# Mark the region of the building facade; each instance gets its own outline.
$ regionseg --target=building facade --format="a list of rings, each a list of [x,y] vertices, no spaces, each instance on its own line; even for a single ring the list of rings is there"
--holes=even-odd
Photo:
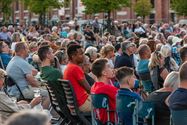
[[[71,0],[71,3],[67,6],[58,10],[59,9],[54,9],[48,13],[46,18],[51,21],[54,20],[54,21],[59,20],[70,20],[75,18],[86,19],[90,19],[94,18],[93,15],[86,15],[82,12],[80,11],[84,10],[84,6],[81,1],[82,0]],[[171,11],[170,6],[170,0],[150,0],[152,4],[153,8],[153,9],[150,15],[146,17],[146,22],[148,23],[161,22],[159,21],[165,22],[169,22],[170,20],[174,21],[174,11]],[[37,22],[38,20],[38,15],[32,13],[27,10],[26,6],[19,0],[15,0],[12,4],[12,15],[10,19],[11,23],[28,24],[30,20],[30,22]],[[131,3],[132,3],[131,7],[126,8],[122,8],[119,10],[113,11],[111,15],[113,19],[118,20],[134,20],[137,18],[136,13],[133,11],[132,7],[134,3],[135,4],[137,0],[132,0]],[[95,14],[95,16],[97,16],[101,19],[103,19],[104,18],[106,14],[102,13]],[[0,14],[0,20],[2,20],[2,14]],[[64,1],[62,0],[61,0],[62,2]]]

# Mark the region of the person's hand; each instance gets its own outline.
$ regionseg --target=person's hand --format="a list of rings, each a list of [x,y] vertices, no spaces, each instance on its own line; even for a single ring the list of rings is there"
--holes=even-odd
[[[37,75],[38,71],[36,69],[32,69],[32,75],[35,76]]]
[[[32,108],[38,104],[42,101],[42,97],[40,96],[38,97],[33,98],[33,99],[30,103],[30,104]]]

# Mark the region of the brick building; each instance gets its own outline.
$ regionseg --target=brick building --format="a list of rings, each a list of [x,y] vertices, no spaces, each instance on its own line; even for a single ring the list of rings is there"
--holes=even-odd
[[[59,11],[58,9],[54,9],[47,14],[47,19],[50,20],[69,20],[75,18],[73,17],[77,17],[83,19],[89,19],[94,17],[90,15],[86,15],[80,12],[80,9],[83,9],[79,6],[84,6],[81,4],[81,0],[71,0],[70,6],[68,7],[63,8]],[[174,11],[170,10],[170,0],[151,0],[153,7],[152,14],[151,12],[150,16],[146,17],[146,22],[150,23],[163,21],[165,22],[169,22],[171,19],[173,22],[174,18]],[[28,24],[29,21],[33,22],[37,22],[38,20],[38,15],[34,14],[29,12],[22,2],[19,0],[15,0],[11,6],[12,6],[12,15],[10,19],[12,23],[27,24]],[[136,19],[136,15],[132,8],[133,4],[135,4],[137,0],[132,0],[132,6],[127,8],[122,8],[121,10],[117,10],[111,13],[113,19],[120,20],[132,20]],[[101,14],[95,14],[101,19],[106,15],[103,13],[99,13]],[[0,20],[2,20],[2,13],[0,16]],[[64,0],[60,0],[62,1]]]

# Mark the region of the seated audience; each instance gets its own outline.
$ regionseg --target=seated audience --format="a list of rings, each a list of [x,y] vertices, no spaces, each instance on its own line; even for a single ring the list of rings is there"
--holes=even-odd
[[[153,91],[154,89],[153,84],[151,80],[150,74],[148,66],[149,62],[149,58],[151,57],[151,51],[149,46],[145,44],[141,45],[140,45],[138,49],[138,53],[139,53],[140,60],[137,67],[137,72],[141,82],[142,82],[143,87],[144,91],[149,92],[149,93]]]
[[[6,122],[5,125],[50,125],[50,120],[47,114],[43,112],[29,111],[25,111],[17,113],[16,113],[11,116]]]
[[[174,91],[171,95],[168,100],[170,110],[180,111],[185,110],[187,110],[187,62],[183,63],[179,71],[180,82],[179,87],[179,88]],[[180,116],[182,118],[186,118],[186,115],[185,117],[182,113]]]
[[[85,56],[84,60],[82,64],[82,68],[84,72],[86,80],[87,80],[91,87],[93,85],[95,81],[92,77],[92,75],[90,75],[91,68],[91,64],[88,56],[85,55]]]
[[[162,54],[158,51],[156,51],[152,53],[151,56],[150,61],[148,67],[149,67],[151,79],[154,87],[154,89],[157,89],[155,90],[162,88],[163,86],[164,81],[168,74],[168,72],[166,68],[164,66],[164,62],[165,64],[164,59],[165,59]]]
[[[66,69],[65,69],[63,78],[66,80],[69,80],[72,85],[75,92],[76,97],[79,109],[84,112],[92,111],[91,110],[91,102],[89,94],[90,92],[90,86],[85,77],[84,72],[80,66],[83,63],[84,59],[84,53],[83,49],[80,45],[76,44],[72,43],[74,44],[69,45],[68,49],[67,50],[68,57],[69,59],[69,63],[67,65]]]
[[[115,49],[112,45],[108,44],[107,44],[101,48],[100,53],[102,58],[104,58],[108,59],[109,63],[110,64],[113,69],[114,67],[114,65],[113,60],[115,55],[114,51]]]
[[[40,88],[39,87],[39,82],[35,79],[34,75],[36,75],[37,71],[25,60],[28,55],[28,46],[23,42],[18,42],[17,44],[16,42],[15,51],[16,55],[12,58],[8,65],[6,69],[7,75],[13,79],[16,82],[20,89],[20,91],[19,92],[18,87],[15,85],[8,85],[8,88],[7,88],[9,96],[14,96],[18,98],[22,97],[21,96],[20,92],[21,91],[25,99],[33,99],[34,97],[34,90],[39,88],[43,99],[43,103],[42,101],[43,108],[47,109],[49,105],[49,99],[47,90]]]
[[[97,78],[97,80],[91,88],[91,93],[94,94],[104,94],[108,96],[109,100],[109,104],[110,110],[115,110],[116,106],[116,97],[117,91],[118,89],[110,84],[110,80],[114,77],[114,71],[110,64],[108,60],[103,58],[95,60],[93,64],[92,65],[92,72]],[[106,124],[107,120],[107,114],[106,110],[102,109],[101,108],[98,112],[97,110],[97,116],[103,124]],[[115,113],[113,112],[110,113],[110,118],[111,122],[115,123]]]
[[[0,61],[1,65],[1,68],[6,69],[6,68],[12,57],[11,55],[9,46],[7,45],[8,44],[3,41],[0,41],[0,51],[1,63]]]
[[[170,73],[166,78],[163,85],[163,88],[162,88],[151,93],[146,100],[147,101],[153,102],[155,107],[155,125],[169,125],[170,123],[170,112],[169,108],[166,104],[165,102],[167,98],[172,92],[173,91],[175,91],[178,87],[180,82],[179,77],[179,73],[174,71]]]
[[[2,120],[4,120],[8,118],[11,114],[19,111],[24,109],[28,109],[33,108],[33,107],[41,102],[41,97],[37,97],[32,100],[29,104],[25,101],[13,102],[16,101],[12,99],[13,97],[12,98],[7,95],[6,94],[3,90],[3,86],[5,81],[6,73],[3,69],[0,69],[0,113]]]
[[[137,100],[137,101],[141,101],[141,97],[137,94],[132,91],[132,90],[135,86],[135,81],[136,79],[134,74],[134,70],[130,68],[126,67],[122,67],[118,69],[116,73],[116,77],[119,82],[120,86],[120,88],[117,93],[116,102],[121,104],[119,104],[118,103],[116,108],[118,109],[117,112],[119,119],[120,124],[125,125],[133,125],[133,114],[134,108],[130,108],[133,110],[127,110],[129,109],[119,106],[122,104],[122,105],[131,100],[125,100],[126,102],[122,102],[124,101],[124,99],[122,99],[127,97],[134,101]]]
[[[171,54],[171,47],[167,45],[162,45],[160,52],[161,52],[165,59],[165,63],[164,66],[168,71],[169,72],[173,71],[177,71],[179,67],[178,65],[172,57]]]
[[[85,56],[86,54],[89,58],[91,63],[97,59],[97,48],[92,46],[89,46],[85,51]]]
[[[67,55],[65,51],[66,50],[60,50],[56,52],[55,55],[57,57],[60,64],[60,68],[63,75],[64,72],[66,67],[67,67],[68,59]]]
[[[115,68],[119,68],[124,66],[131,67],[131,68],[134,67],[133,61],[135,60],[133,58],[134,44],[129,41],[124,41],[126,42],[122,42],[121,45],[122,53],[115,61]]]
[[[185,63],[183,62],[187,61],[187,46],[185,46],[180,49],[180,53],[181,63]]]

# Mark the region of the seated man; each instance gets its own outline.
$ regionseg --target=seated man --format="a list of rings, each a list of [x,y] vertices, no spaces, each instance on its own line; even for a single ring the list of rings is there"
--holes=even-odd
[[[60,108],[63,110],[63,114],[67,116],[65,117],[71,118],[71,122],[74,122],[72,117],[70,115],[68,107],[67,107],[65,94],[63,90],[61,83],[57,80],[62,78],[62,74],[61,74],[60,70],[57,69],[52,66],[52,62],[54,61],[54,56],[53,51],[51,47],[47,45],[43,46],[38,49],[38,55],[41,61],[41,77],[44,81],[45,79],[49,85],[54,91],[54,93]]]
[[[4,70],[0,69],[0,113],[2,120],[4,120],[8,118],[12,113],[17,112],[23,109],[28,109],[33,108],[33,107],[41,102],[41,97],[37,97],[33,99],[30,103],[29,105],[28,103],[24,101],[20,101],[16,103],[14,102],[13,101],[9,96],[7,96],[3,90],[3,86],[5,78],[6,72]]]
[[[174,91],[169,97],[168,102],[169,102],[169,106],[170,110],[177,111],[187,110],[187,62],[183,63],[179,71],[180,81],[179,88]],[[185,119],[186,117],[186,116],[181,114],[181,117]]]
[[[43,46],[38,49],[38,54],[39,58],[41,61],[41,78],[45,80],[55,82],[62,77],[62,75],[60,71],[52,66],[52,62],[54,61],[54,56],[53,51],[50,46],[46,45],[47,46]]]
[[[119,119],[120,123],[122,123],[122,125],[133,125],[133,121],[132,117],[134,109],[133,104],[131,109],[131,105],[127,110],[127,108],[123,108],[130,104],[130,102],[134,102],[136,100],[140,101],[141,99],[141,97],[137,94],[135,93],[130,89],[134,88],[135,84],[135,79],[134,70],[130,68],[126,67],[122,67],[118,69],[116,73],[116,77],[119,82],[120,86],[120,90],[118,90],[116,102],[117,102],[117,112]],[[126,102],[129,101],[129,104]]]
[[[34,98],[34,89],[39,87],[38,81],[35,79],[34,75],[36,74],[36,70],[25,60],[28,55],[29,49],[28,51],[28,46],[23,42],[17,42],[15,46],[15,54],[16,54],[9,63],[6,69],[7,75],[9,76],[16,82],[20,89],[25,99],[30,99]],[[19,88],[15,86],[17,85],[10,85],[12,86],[8,86],[8,94],[11,96],[15,96],[18,98],[20,98],[20,93],[18,89]],[[46,90],[40,89],[41,90],[41,94],[44,100],[42,103],[43,104],[43,108],[47,109],[49,104],[48,92]]]
[[[90,92],[90,86],[85,78],[84,72],[80,66],[83,63],[84,59],[84,53],[83,48],[79,45],[72,43],[74,44],[69,45],[68,50],[67,48],[67,53],[69,58],[69,62],[64,72],[64,78],[65,80],[69,80],[72,85],[75,92],[76,97],[79,109],[83,112],[87,112],[91,111],[91,102],[89,94]]]
[[[115,110],[116,106],[116,97],[117,91],[118,89],[110,84],[110,80],[114,77],[114,72],[109,63],[107,59],[101,59],[103,58],[95,60],[92,66],[92,72],[97,78],[97,82],[95,82],[93,86],[91,88],[91,93],[94,94],[104,94],[108,96],[109,100],[109,104],[110,110]],[[107,113],[104,109],[100,109],[97,115],[97,118],[98,116],[100,120],[104,125],[107,121]],[[110,117],[111,122],[115,123],[115,114],[116,113],[112,112],[110,114],[111,119]]]

